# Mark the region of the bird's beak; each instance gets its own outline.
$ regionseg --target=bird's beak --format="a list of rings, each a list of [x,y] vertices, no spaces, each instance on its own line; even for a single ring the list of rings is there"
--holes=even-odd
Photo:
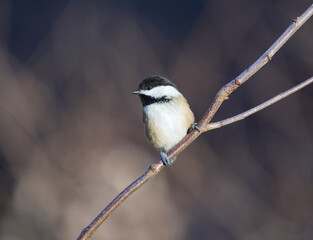
[[[140,90],[135,90],[131,93],[134,94],[140,94]]]

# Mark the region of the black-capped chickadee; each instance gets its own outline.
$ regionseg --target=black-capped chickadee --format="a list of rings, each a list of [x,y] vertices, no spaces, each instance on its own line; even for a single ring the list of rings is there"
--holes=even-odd
[[[139,85],[138,90],[131,92],[134,94],[138,94],[141,100],[143,107],[143,118],[145,133],[145,135],[149,142],[156,148],[160,150],[162,160],[165,165],[171,165],[175,159],[171,161],[167,157],[167,152],[185,137],[188,132],[194,129],[199,130],[194,122],[194,115],[189,106],[189,105],[184,97],[178,90],[176,86],[170,80],[160,76],[152,76],[143,80]]]

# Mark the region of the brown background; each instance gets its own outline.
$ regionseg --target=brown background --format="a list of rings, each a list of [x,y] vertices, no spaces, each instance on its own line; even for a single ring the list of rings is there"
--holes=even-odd
[[[144,140],[140,100],[130,93],[147,76],[159,74],[172,79],[187,98],[198,120],[200,119],[220,87],[231,80],[256,60],[305,9],[311,5],[310,1],[295,0],[259,1],[244,0],[146,1],[33,1],[13,0],[0,2],[0,240],[75,239],[83,228],[127,185],[145,171],[150,164],[158,159],[160,155]],[[203,135],[187,149],[171,167],[166,169],[123,204],[98,230],[92,239],[218,239],[263,240],[313,239],[313,85],[243,121]],[[313,75],[313,21],[311,18],[261,71],[231,96],[214,119],[219,120],[244,111],[297,84]]]

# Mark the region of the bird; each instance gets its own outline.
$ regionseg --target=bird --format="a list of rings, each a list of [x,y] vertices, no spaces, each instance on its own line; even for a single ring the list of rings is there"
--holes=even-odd
[[[143,108],[143,112],[144,132],[147,139],[154,147],[160,151],[161,159],[164,165],[171,165],[176,159],[169,160],[167,156],[168,151],[178,143],[191,131],[195,129],[199,132],[194,116],[186,99],[173,82],[166,78],[158,75],[155,75],[144,79],[139,85],[138,88],[131,93],[139,95]]]

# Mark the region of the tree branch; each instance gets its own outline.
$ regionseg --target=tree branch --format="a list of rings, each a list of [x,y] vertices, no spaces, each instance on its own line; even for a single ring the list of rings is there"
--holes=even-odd
[[[207,129],[208,131],[211,130],[225,126],[244,119],[249,116],[279,101],[296,92],[307,86],[312,83],[313,83],[313,76],[305,81],[286,91],[276,96],[257,106],[242,113],[232,117],[217,122],[211,123],[208,124]]]
[[[267,51],[254,63],[250,67],[244,71],[236,78],[221,88],[215,97],[211,105],[203,117],[198,124],[199,132],[194,130],[190,133],[168,153],[168,158],[173,159],[178,155],[188,146],[201,134],[214,128],[209,123],[223,102],[223,101],[227,99],[229,95],[245,82],[267,63],[271,60],[274,55],[288,40],[313,14],[313,3],[301,16],[293,20],[292,24],[287,29]],[[111,213],[134,192],[156,175],[164,168],[162,161],[158,160],[157,162],[151,165],[145,173],[126,188],[84,229],[78,237],[77,240],[86,240],[90,238],[94,232]]]

